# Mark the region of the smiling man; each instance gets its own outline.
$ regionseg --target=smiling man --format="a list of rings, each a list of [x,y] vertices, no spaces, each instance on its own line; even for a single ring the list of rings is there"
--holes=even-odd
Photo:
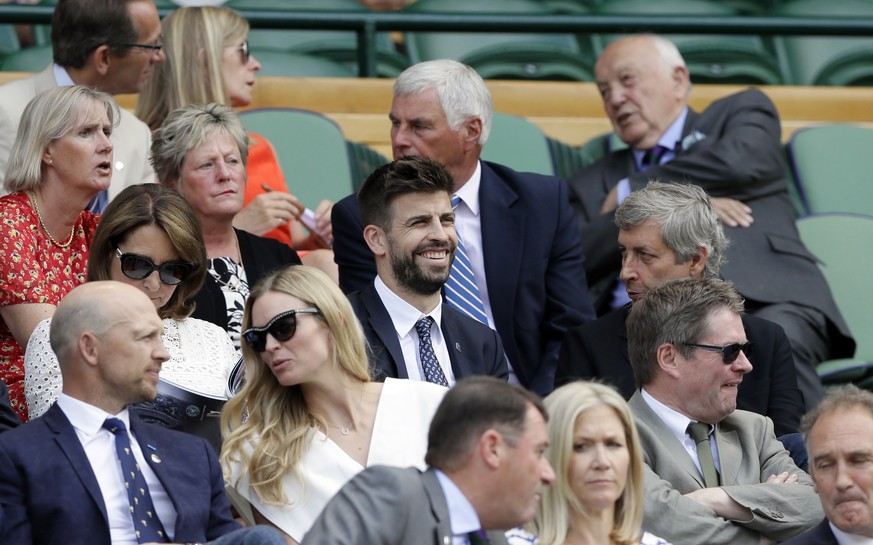
[[[58,0],[53,16],[51,33],[54,63],[38,74],[0,86],[0,178],[4,174],[23,110],[29,101],[38,94],[54,87],[81,84],[113,95],[135,93],[142,90],[152,73],[155,64],[164,60],[161,37],[161,22],[153,0]],[[121,109],[121,117],[110,138],[113,144],[112,183],[107,192],[99,194],[89,207],[96,212],[102,212],[109,200],[128,185],[155,182],[154,172],[148,160],[150,145],[150,132],[147,126],[128,111]]]
[[[728,281],[691,278],[667,282],[654,288],[632,306],[627,320],[629,359],[641,389],[634,394],[629,403],[635,417],[646,464],[645,483],[645,528],[673,543],[703,543],[719,545],[757,545],[787,539],[811,527],[821,519],[821,509],[809,476],[797,467],[774,434],[772,421],[760,415],[736,409],[738,387],[752,367],[746,355],[750,348],[742,321],[743,301]]]
[[[458,244],[455,228],[455,215],[451,205],[452,180],[445,168],[435,161],[411,156],[382,166],[369,176],[359,191],[358,204],[364,224],[364,239],[375,257],[377,277],[369,287],[348,296],[362,324],[371,349],[372,366],[379,371],[378,378],[407,378],[451,386],[460,378],[471,375],[490,375],[505,379],[508,374],[503,348],[497,333],[487,326],[443,303],[441,291],[448,279]]]
[[[819,406],[804,417],[802,424],[809,453],[811,476],[826,516],[820,524],[807,532],[785,542],[785,545],[847,545],[869,543],[873,540],[873,393],[851,385],[830,388]]]

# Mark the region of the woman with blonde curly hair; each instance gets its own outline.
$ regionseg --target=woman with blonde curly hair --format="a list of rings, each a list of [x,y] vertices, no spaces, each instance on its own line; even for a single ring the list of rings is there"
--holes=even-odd
[[[549,439],[548,458],[555,471],[556,483],[545,489],[534,520],[523,530],[512,530],[507,535],[510,545],[535,544],[543,545],[670,545],[665,541],[641,530],[643,519],[643,464],[641,447],[631,412],[622,396],[610,386],[593,382],[578,381],[560,387],[544,400],[549,417],[548,428]]]
[[[430,383],[389,378],[383,383],[370,382],[365,336],[346,297],[324,273],[310,266],[289,267],[263,279],[250,294],[246,302],[243,323],[243,354],[245,361],[245,384],[240,392],[226,404],[222,417],[224,441],[221,457],[231,498],[242,516],[252,523],[265,523],[278,527],[293,543],[300,542],[328,500],[350,479],[366,466],[377,464],[424,467],[429,422],[447,389]]]

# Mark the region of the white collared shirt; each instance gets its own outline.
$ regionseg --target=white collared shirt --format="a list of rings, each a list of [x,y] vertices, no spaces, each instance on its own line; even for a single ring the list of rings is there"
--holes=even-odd
[[[644,400],[647,404],[670,430],[676,438],[683,446],[690,456],[701,475],[703,474],[701,468],[697,452],[696,443],[686,431],[689,424],[695,421],[667,406],[656,399],[652,396],[643,388],[641,393]],[[711,432],[710,441],[714,464],[717,470],[721,473],[720,463],[717,446],[713,431]]]
[[[375,288],[392,321],[400,343],[405,365],[409,379],[421,381],[425,380],[419,354],[419,337],[415,327],[416,322],[425,315],[432,317],[434,322],[431,326],[431,340],[435,354],[450,387],[454,385],[455,381],[448,349],[441,327],[442,301],[428,313],[424,314],[401,298],[388,287],[378,275],[375,280]]]
[[[450,524],[453,535],[452,545],[469,545],[468,533],[481,530],[481,523],[475,509],[463,493],[448,476],[439,470],[435,470],[435,474],[443,492],[448,507]]]
[[[56,84],[60,87],[72,86],[76,84],[69,75],[65,68],[57,64],[53,64],[53,73]]]
[[[111,541],[113,545],[138,545],[130,512],[130,505],[115,447],[115,436],[101,426],[106,419],[112,417],[123,421],[127,428],[134,456],[146,481],[157,514],[170,540],[174,537],[177,514],[171,501],[162,484],[144,458],[143,453],[130,428],[130,418],[127,408],[116,415],[108,414],[103,410],[61,392],[57,403],[72,425],[89,461],[103,497],[108,518]]]
[[[844,532],[838,528],[832,523],[829,521],[828,523],[834,535],[836,540],[839,545],[873,545],[873,538],[856,534],[852,534]]]

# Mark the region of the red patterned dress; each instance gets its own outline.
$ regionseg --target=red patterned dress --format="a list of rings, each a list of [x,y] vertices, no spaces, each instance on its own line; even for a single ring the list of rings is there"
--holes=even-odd
[[[21,304],[42,303],[57,305],[64,296],[75,287],[85,282],[89,247],[100,217],[86,210],[81,213],[75,225],[75,233],[69,246],[62,248],[50,241],[42,229],[38,218],[27,195],[21,192],[0,197],[0,305],[5,306]],[[28,417],[24,394],[24,349],[13,337],[5,321],[0,320],[0,377],[7,385],[12,406],[25,422]]]

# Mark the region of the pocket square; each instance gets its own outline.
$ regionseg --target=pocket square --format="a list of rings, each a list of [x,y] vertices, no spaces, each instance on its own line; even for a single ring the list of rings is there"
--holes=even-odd
[[[700,141],[706,138],[706,135],[696,130],[694,130],[680,141],[680,146],[682,150],[687,150],[695,144]]]

